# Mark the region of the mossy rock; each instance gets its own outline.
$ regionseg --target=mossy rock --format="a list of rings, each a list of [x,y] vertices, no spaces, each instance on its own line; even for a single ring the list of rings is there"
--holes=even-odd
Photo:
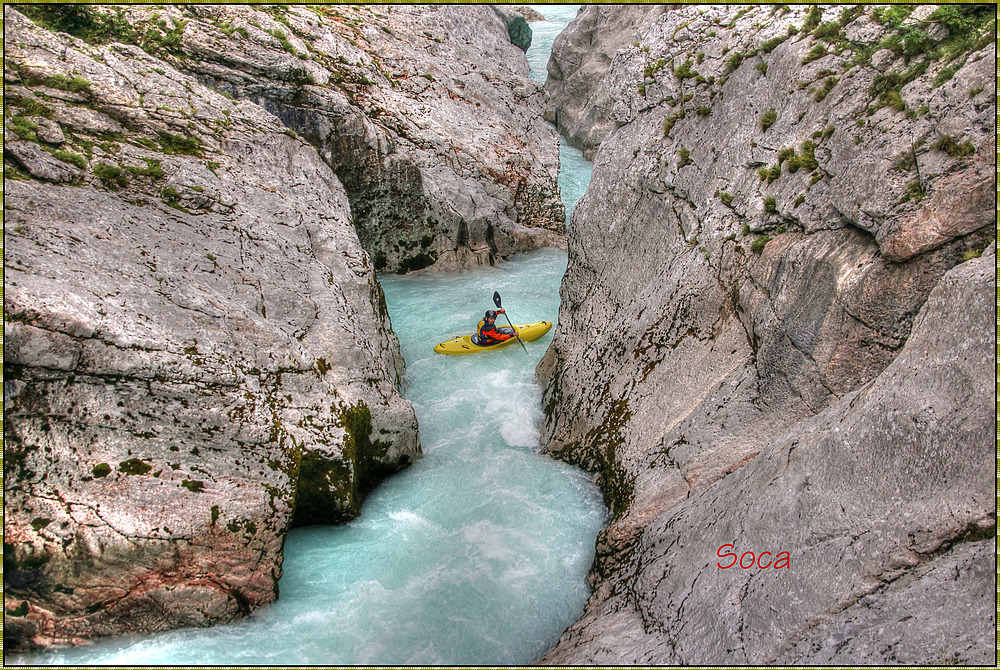
[[[199,493],[203,492],[204,486],[204,482],[197,480],[183,480],[181,483],[182,486],[186,488],[190,491],[194,493]]]
[[[139,459],[133,458],[119,463],[119,471],[126,475],[143,475],[149,473],[152,469],[153,466]]]

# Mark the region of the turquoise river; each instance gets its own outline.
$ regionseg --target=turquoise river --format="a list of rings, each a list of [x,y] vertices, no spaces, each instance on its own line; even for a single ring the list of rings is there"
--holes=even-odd
[[[595,535],[607,519],[601,496],[583,472],[538,453],[542,395],[533,373],[553,334],[528,344],[464,357],[433,354],[433,345],[452,336],[471,333],[498,290],[514,323],[558,319],[559,289],[567,254],[548,248],[515,257],[496,266],[455,273],[424,272],[411,275],[380,277],[408,373],[403,394],[412,402],[418,418],[424,458],[376,488],[365,501],[360,518],[344,526],[299,528],[289,533],[278,602],[231,625],[114,639],[33,655],[7,655],[6,664],[121,665],[525,665],[537,659],[555,644],[563,630],[582,614],[589,591],[585,577],[593,558]],[[535,40],[528,54],[533,78],[542,82],[553,38],[576,13],[577,6],[537,6],[549,20],[532,24]],[[568,212],[586,189],[591,165],[562,143],[560,184]]]

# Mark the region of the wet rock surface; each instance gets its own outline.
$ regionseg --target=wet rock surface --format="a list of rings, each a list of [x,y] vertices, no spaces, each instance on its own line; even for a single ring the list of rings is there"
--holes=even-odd
[[[599,538],[593,595],[585,616],[543,661],[558,664],[892,663],[987,662],[992,656],[993,589],[983,539],[995,536],[992,376],[994,241],[994,107],[986,99],[994,54],[988,17],[970,15],[970,35],[929,6],[883,13],[835,8],[730,7],[655,10],[587,7],[554,49],[549,82],[561,130],[593,127],[601,132],[577,140],[596,151],[593,179],[569,226],[569,260],[555,340],[539,367],[547,416],[542,435],[548,451],[591,471],[601,483],[615,518]],[[790,551],[790,569],[720,570],[717,548],[728,541],[743,551]],[[921,634],[895,623],[891,639],[878,640],[876,611],[898,623],[920,617]],[[911,25],[925,38],[921,55],[904,53],[901,35]],[[931,594],[946,573],[958,575],[936,601]],[[980,627],[969,608],[988,617]],[[608,47],[585,52],[587,41]]]

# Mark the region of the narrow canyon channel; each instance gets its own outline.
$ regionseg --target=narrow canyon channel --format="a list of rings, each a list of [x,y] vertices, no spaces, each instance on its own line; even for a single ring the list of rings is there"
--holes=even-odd
[[[593,559],[595,536],[608,516],[599,491],[582,471],[538,453],[542,395],[533,371],[552,338],[552,332],[526,346],[463,357],[435,355],[431,347],[451,336],[471,333],[498,291],[513,322],[557,321],[560,282],[566,267],[565,251],[545,249],[516,256],[497,266],[459,272],[427,272],[379,277],[408,372],[404,394],[416,410],[424,458],[376,488],[366,499],[360,518],[342,527],[316,526],[294,529],[287,538],[279,602],[231,625],[102,640],[73,648],[7,656],[8,663],[75,665],[226,665],[393,664],[454,665],[527,664],[541,657],[582,613],[589,591],[585,577]],[[528,54],[533,78],[542,82],[553,39],[576,13],[576,6],[541,7],[547,21],[533,23],[534,39]],[[563,141],[560,150],[560,186],[568,216],[589,182],[591,164]]]

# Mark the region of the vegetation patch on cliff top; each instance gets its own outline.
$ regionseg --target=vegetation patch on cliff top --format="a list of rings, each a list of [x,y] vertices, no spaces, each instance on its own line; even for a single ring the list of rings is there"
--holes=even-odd
[[[167,20],[157,15],[146,21],[138,22],[123,9],[115,7],[104,7],[82,4],[18,4],[15,8],[41,27],[56,32],[64,32],[95,46],[116,42],[136,45],[153,55],[163,51],[174,52],[178,50],[187,20],[172,20],[169,25]]]

